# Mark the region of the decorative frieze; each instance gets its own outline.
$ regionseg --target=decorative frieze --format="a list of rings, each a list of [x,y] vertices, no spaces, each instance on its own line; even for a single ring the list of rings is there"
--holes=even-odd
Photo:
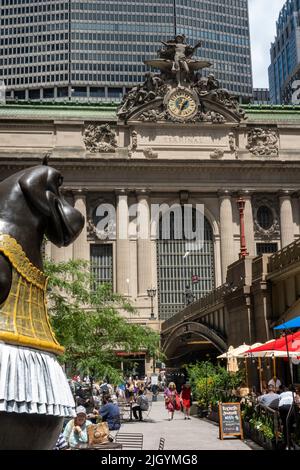
[[[149,159],[154,159],[158,157],[158,153],[153,151],[153,149],[151,148],[147,148],[143,150],[144,156]]]
[[[86,148],[90,153],[111,152],[115,152],[117,145],[116,135],[115,133],[108,124],[98,125],[90,124],[85,129],[83,138]]]
[[[248,143],[246,147],[253,155],[258,156],[266,156],[277,157],[279,153],[279,136],[277,130],[271,129],[257,128],[253,128],[248,131]]]

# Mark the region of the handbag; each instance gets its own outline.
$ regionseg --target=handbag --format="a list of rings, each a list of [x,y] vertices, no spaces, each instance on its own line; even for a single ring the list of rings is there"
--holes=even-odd
[[[109,428],[107,422],[101,422],[101,423],[89,425],[87,428],[88,437],[88,441],[89,445],[101,444],[107,442],[109,442]]]
[[[175,410],[179,411],[181,408],[181,402],[180,398],[178,394],[176,394],[175,399]]]

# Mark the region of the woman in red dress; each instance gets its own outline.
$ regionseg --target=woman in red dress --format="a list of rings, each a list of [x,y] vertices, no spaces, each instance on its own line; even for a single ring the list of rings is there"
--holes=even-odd
[[[184,419],[186,419],[191,420],[190,416],[191,398],[191,388],[189,383],[187,381],[182,387],[181,393],[180,396],[181,399],[184,412]]]

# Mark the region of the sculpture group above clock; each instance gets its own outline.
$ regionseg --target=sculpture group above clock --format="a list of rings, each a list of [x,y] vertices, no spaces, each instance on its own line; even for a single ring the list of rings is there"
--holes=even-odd
[[[199,71],[212,66],[210,62],[198,59],[193,57],[194,52],[201,46],[200,41],[193,47],[186,43],[185,35],[177,35],[174,39],[163,43],[164,47],[158,51],[158,59],[145,61],[146,65],[160,70],[160,73],[147,72],[144,82],[131,89],[124,97],[118,111],[118,117],[120,121],[145,121],[156,122],[163,121],[186,122],[210,122],[216,124],[227,122],[238,122],[245,118],[245,112],[240,108],[237,98],[231,95],[226,89],[222,89],[218,81],[212,73],[204,77]]]

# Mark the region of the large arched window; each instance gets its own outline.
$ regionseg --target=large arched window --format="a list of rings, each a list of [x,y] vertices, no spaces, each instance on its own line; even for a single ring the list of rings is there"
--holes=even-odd
[[[173,218],[171,216],[170,221],[171,228],[170,239],[165,241],[162,236],[162,222],[160,219],[159,238],[157,245],[158,289],[159,317],[162,320],[168,319],[179,311],[190,301],[194,298],[195,300],[208,294],[215,286],[214,257],[214,251],[213,234],[211,226],[207,219],[204,216],[204,240],[200,248],[196,249],[192,243],[184,238],[180,239],[175,239]],[[196,212],[194,209],[193,214],[193,220]]]

